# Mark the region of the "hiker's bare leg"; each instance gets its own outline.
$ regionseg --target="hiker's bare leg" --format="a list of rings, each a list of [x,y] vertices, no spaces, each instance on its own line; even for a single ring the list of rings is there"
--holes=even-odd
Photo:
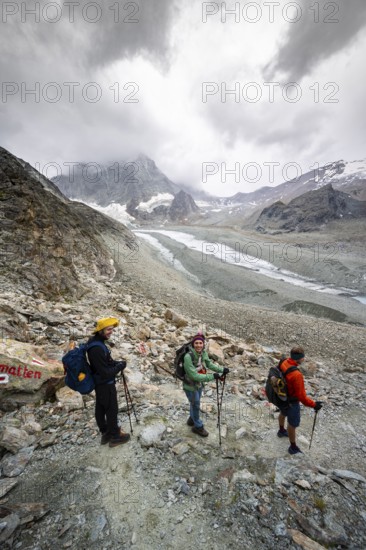
[[[295,428],[289,424],[287,426],[288,436],[289,434],[289,440],[291,444],[295,444],[296,442],[296,428]]]
[[[282,427],[284,430],[285,419],[286,417],[281,413],[280,413],[278,418],[279,422],[279,426],[280,430]]]

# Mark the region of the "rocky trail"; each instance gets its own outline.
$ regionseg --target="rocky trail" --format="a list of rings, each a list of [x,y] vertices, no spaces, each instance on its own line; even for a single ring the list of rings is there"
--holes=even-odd
[[[6,548],[41,550],[49,548],[108,549],[233,548],[281,548],[301,549],[338,548],[361,549],[366,546],[366,467],[366,397],[365,372],[360,365],[335,363],[330,356],[309,353],[303,368],[308,393],[325,403],[318,417],[311,449],[308,450],[314,412],[302,407],[302,420],[298,433],[298,444],[305,453],[292,457],[287,453],[288,441],[277,437],[277,415],[264,398],[262,390],[268,369],[287,348],[261,345],[251,336],[236,337],[212,325],[206,328],[211,358],[229,367],[222,411],[222,446],[218,443],[216,385],[207,383],[201,404],[203,420],[210,434],[207,440],[193,434],[187,424],[188,404],[180,385],[158,366],[171,369],[175,350],[203,325],[203,319],[184,316],[157,299],[152,300],[132,291],[122,295],[117,283],[96,287],[103,309],[89,295],[77,304],[44,302],[27,297],[5,297],[1,305],[3,334],[0,363],[9,364],[23,354],[33,355],[57,362],[70,338],[82,342],[91,330],[95,317],[113,313],[122,321],[116,333],[113,357],[127,359],[126,376],[139,421],[132,420],[133,433],[129,444],[114,448],[101,446],[95,423],[93,394],[83,397],[63,387],[62,376],[52,371],[47,382],[57,394],[48,400],[41,390],[31,393],[26,385],[1,390],[0,471],[0,543]],[[129,432],[123,385],[117,384],[122,428]]]

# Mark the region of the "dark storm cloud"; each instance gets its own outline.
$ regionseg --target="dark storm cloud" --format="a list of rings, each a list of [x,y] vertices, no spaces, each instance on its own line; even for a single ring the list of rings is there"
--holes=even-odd
[[[29,60],[33,60],[32,65],[42,72],[43,65],[62,58],[65,65],[73,69],[87,71],[133,55],[143,54],[161,61],[166,61],[169,48],[169,39],[171,27],[178,12],[176,0],[142,0],[111,2],[91,2],[84,0],[77,2],[73,9],[69,6],[72,2],[57,2],[51,3],[45,0],[41,2],[28,2],[25,9],[26,2],[8,2],[8,7],[3,7],[0,22],[0,67],[2,78],[26,75],[29,67]],[[38,16],[26,11],[38,5]],[[55,4],[60,8],[52,10],[51,4]],[[52,19],[58,19],[52,24]]]
[[[113,17],[105,18],[103,25],[98,25],[93,36],[93,44],[88,53],[88,60],[91,65],[104,65],[119,58],[139,54],[146,56],[152,56],[162,61],[166,61],[166,57],[169,47],[169,31],[175,17],[178,13],[174,0],[137,0],[133,2],[126,2],[127,10],[120,10],[121,23],[116,24]]]
[[[57,138],[60,143],[68,143],[77,126],[81,144],[86,141],[84,137],[91,127],[121,129],[121,136],[126,132],[133,134],[137,121],[141,128],[147,115],[140,103],[133,111],[130,105],[122,109],[119,104],[105,105],[104,100],[113,95],[108,87],[117,81],[121,83],[121,99],[132,89],[123,90],[123,84],[136,78],[126,73],[110,72],[107,77],[102,72],[115,62],[132,59],[139,54],[161,68],[169,64],[169,53],[171,29],[178,11],[175,0],[121,0],[117,2],[113,0],[92,2],[85,0],[74,2],[74,8],[69,7],[72,2],[50,2],[44,0],[40,2],[12,2],[4,3],[0,17],[0,67],[2,99],[3,104],[0,110],[0,138],[2,145],[11,149],[17,143],[25,157],[32,148],[32,133],[37,126],[40,132],[57,131]],[[82,87],[88,82],[97,82],[103,89],[103,101],[91,105],[81,98]],[[45,101],[42,92],[44,84],[56,83],[62,93],[62,100],[52,103]],[[37,82],[41,90],[40,99],[35,99],[30,92],[23,100],[21,96],[22,85],[26,90],[35,89]],[[75,101],[68,100],[67,82],[79,83],[75,89]],[[81,145],[79,154],[86,154]]]
[[[275,58],[264,68],[264,74],[267,79],[273,79],[276,75],[285,74],[289,81],[298,81],[307,74],[320,62],[339,52],[354,42],[358,37],[358,33],[366,24],[366,0],[339,0],[335,2],[324,0],[314,3],[307,0],[300,0],[302,11],[301,21],[292,24],[285,43],[281,46]],[[319,13],[312,7],[319,4]]]

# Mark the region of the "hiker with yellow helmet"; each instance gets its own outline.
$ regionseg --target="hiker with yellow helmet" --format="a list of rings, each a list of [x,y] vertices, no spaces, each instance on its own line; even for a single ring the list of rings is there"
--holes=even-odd
[[[98,427],[102,435],[101,440],[102,445],[109,443],[109,447],[113,447],[125,443],[130,439],[130,435],[125,433],[119,428],[117,419],[118,413],[118,405],[115,378],[117,374],[125,369],[126,365],[126,361],[114,361],[111,356],[111,352],[105,343],[111,336],[115,327],[119,325],[118,319],[111,317],[99,319],[97,322],[93,334],[87,343],[96,342],[100,343],[88,349],[88,356],[95,383],[96,404],[95,405],[95,416]]]

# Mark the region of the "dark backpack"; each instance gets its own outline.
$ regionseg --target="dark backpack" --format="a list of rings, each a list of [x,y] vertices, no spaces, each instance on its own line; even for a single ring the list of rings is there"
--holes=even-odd
[[[69,388],[82,394],[88,394],[95,389],[95,382],[86,354],[89,349],[94,346],[100,346],[104,348],[106,346],[101,342],[96,341],[89,343],[81,344],[80,346],[68,351],[62,358],[65,374],[65,383]],[[86,376],[81,376],[82,380],[78,380],[80,375],[84,375]]]
[[[191,349],[190,343],[186,343],[176,351],[176,355],[174,361],[174,376],[181,381],[185,381],[184,358],[187,353],[190,353],[193,363],[194,357],[193,353]]]
[[[283,407],[289,404],[291,400],[288,395],[287,389],[286,376],[290,373],[296,370],[299,370],[297,366],[291,366],[284,374],[281,370],[280,367],[287,357],[282,357],[277,366],[270,367],[267,379],[265,389],[268,401],[273,404],[277,407]]]

